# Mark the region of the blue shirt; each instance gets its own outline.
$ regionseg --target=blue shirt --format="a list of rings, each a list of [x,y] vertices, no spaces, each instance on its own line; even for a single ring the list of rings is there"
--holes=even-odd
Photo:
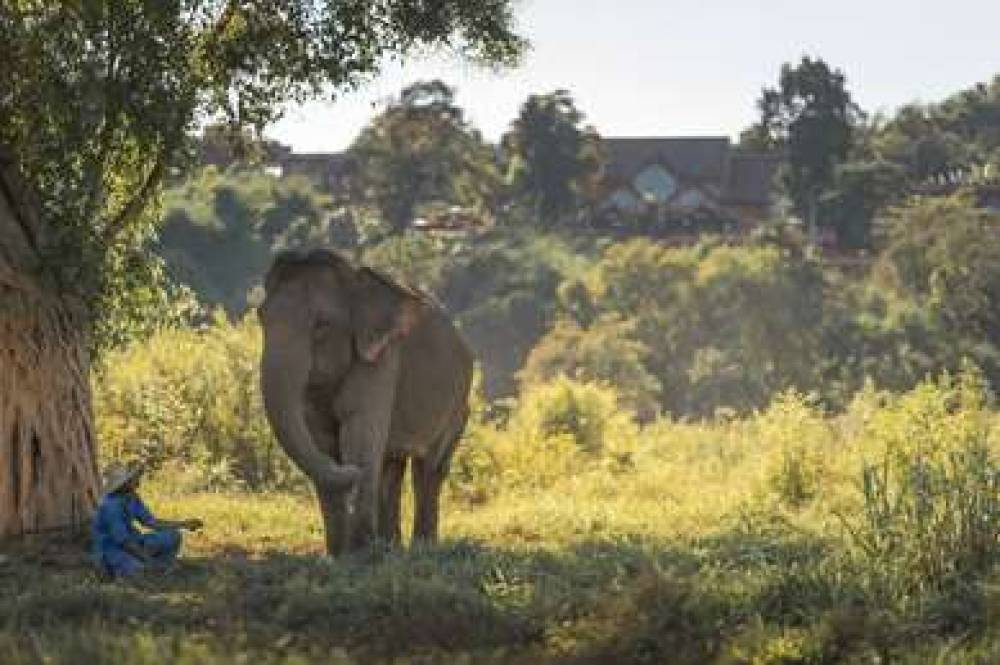
[[[140,543],[140,531],[135,527],[135,522],[151,528],[156,519],[139,497],[133,493],[124,494],[118,493],[109,493],[103,497],[94,515],[92,525],[94,551],[96,555],[100,556],[111,551],[121,551],[126,542]]]

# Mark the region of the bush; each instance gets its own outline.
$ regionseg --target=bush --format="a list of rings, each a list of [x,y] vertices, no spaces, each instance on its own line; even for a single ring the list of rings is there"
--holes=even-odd
[[[238,324],[231,324],[219,313],[212,325],[203,330],[165,329],[143,343],[107,356],[96,374],[93,391],[102,458],[136,460],[153,469],[170,466],[171,483],[182,479],[198,488],[238,487],[252,489],[305,487],[305,479],[279,447],[264,416],[259,389],[259,360],[262,341],[260,327],[249,318]]]
[[[584,328],[569,320],[559,321],[531,351],[519,376],[522,382],[530,384],[553,379],[561,374],[584,380],[603,382],[614,386],[621,394],[622,406],[636,413],[641,421],[646,422],[655,418],[659,411],[660,384],[648,371],[644,364],[650,354],[646,345],[634,339],[634,322],[607,317],[593,322]]]
[[[564,437],[583,452],[598,453],[621,443],[622,438],[634,438],[635,430],[632,414],[622,411],[619,406],[620,397],[613,388],[598,383],[576,380],[561,376],[549,382],[528,385],[521,395],[510,425],[511,432],[527,441],[544,441]]]
[[[503,487],[548,487],[585,471],[606,468],[610,465],[613,471],[631,468],[639,433],[633,414],[619,408],[621,397],[613,388],[597,383],[581,381],[561,376],[551,381],[526,386],[505,425],[485,425],[473,430],[484,449],[490,451],[493,468],[499,470],[485,480],[497,484],[495,478],[501,477]]]
[[[499,472],[499,464],[493,446],[497,431],[491,419],[490,404],[485,400],[483,388],[483,374],[481,368],[477,366],[474,373],[470,399],[470,417],[463,436],[452,458],[446,484],[446,488],[451,496],[470,505],[484,502],[496,494],[499,487],[493,480]]]
[[[778,395],[767,410],[754,419],[753,428],[768,452],[766,476],[768,487],[781,501],[794,507],[803,504],[818,494],[826,471],[826,449],[831,438],[829,425],[815,404],[815,400],[792,390]]]

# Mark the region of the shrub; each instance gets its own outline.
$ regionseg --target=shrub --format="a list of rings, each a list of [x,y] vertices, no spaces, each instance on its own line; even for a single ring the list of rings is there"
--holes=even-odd
[[[1000,531],[1000,465],[990,443],[996,428],[987,407],[982,375],[968,368],[956,379],[947,374],[935,381],[927,381],[873,414],[862,442],[867,458],[861,472],[862,509],[856,519],[844,521],[856,559],[873,592],[903,606],[921,603],[930,595],[946,592],[950,587],[990,568],[997,560]]]
[[[779,394],[766,411],[756,417],[753,422],[754,429],[768,451],[766,477],[768,487],[781,501],[793,506],[798,506],[813,498],[819,491],[826,469],[825,449],[831,437],[829,426],[815,404],[815,400],[791,390]]]
[[[501,472],[502,484],[512,487],[524,486],[547,487],[583,471],[605,467],[610,462],[615,469],[630,468],[639,432],[632,414],[619,408],[620,396],[613,388],[598,383],[581,381],[561,376],[551,381],[526,386],[519,398],[507,424],[482,431],[481,435],[487,443]]]
[[[551,381],[527,386],[521,395],[510,425],[511,432],[525,440],[543,441],[564,436],[583,452],[597,453],[615,445],[620,437],[631,438],[636,434],[632,414],[624,411],[619,407],[620,397],[614,388],[594,382],[576,380],[562,375]]]

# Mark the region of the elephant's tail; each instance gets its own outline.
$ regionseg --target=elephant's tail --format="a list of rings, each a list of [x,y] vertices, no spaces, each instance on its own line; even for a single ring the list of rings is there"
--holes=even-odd
[[[462,436],[470,415],[470,409],[468,405],[464,404],[453,424],[444,431],[441,441],[441,445],[437,446],[438,453],[433,463],[435,468],[440,472],[446,472],[453,454]]]

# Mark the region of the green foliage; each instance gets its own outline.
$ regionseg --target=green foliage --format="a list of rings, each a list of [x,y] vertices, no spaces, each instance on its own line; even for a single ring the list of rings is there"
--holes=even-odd
[[[861,435],[867,459],[860,477],[864,508],[856,518],[847,521],[855,556],[874,590],[901,605],[923,602],[930,594],[952,591],[954,586],[992,567],[997,560],[997,544],[1000,533],[1000,464],[996,459],[993,416],[986,411],[984,380],[979,372],[967,369],[957,380],[945,375],[937,381],[927,381],[908,394],[894,399],[871,417]]]
[[[879,156],[903,166],[912,182],[923,182],[959,171],[966,171],[977,165],[1000,164],[1000,134],[997,130],[997,120],[1000,116],[1000,75],[987,83],[980,83],[966,90],[959,92],[936,104],[910,104],[901,109],[872,136],[871,147]]]
[[[593,128],[581,126],[585,116],[577,109],[569,91],[557,90],[545,95],[531,95],[522,106],[520,112],[501,141],[506,163],[506,175],[513,197],[530,207],[539,222],[550,226],[588,201],[593,199],[598,173],[602,165],[599,138]]]
[[[191,157],[195,163],[204,166],[213,166],[221,170],[236,166],[256,166],[281,156],[282,151],[288,149],[277,142],[269,140],[257,140],[249,129],[239,126],[233,126],[222,123],[207,124],[203,129],[200,136],[193,138],[189,141]]]
[[[612,388],[604,384],[557,376],[553,380],[527,385],[505,418],[498,419],[481,403],[467,429],[466,435],[453,460],[448,482],[449,496],[464,504],[479,505],[492,500],[508,486],[549,488],[577,475],[592,472],[629,472],[639,439],[639,430],[632,414],[620,408],[621,396]]]
[[[499,184],[492,149],[464,117],[464,112],[454,104],[454,90],[442,82],[437,80],[409,85],[381,114],[374,118],[355,140],[349,151],[356,165],[352,183],[356,191],[355,200],[373,206],[380,214],[389,231],[399,233],[413,222],[420,205],[434,202],[464,206],[481,211],[491,209]]]
[[[961,197],[918,199],[893,210],[887,222],[886,247],[880,258],[882,275],[896,288],[917,299],[921,305],[928,308],[938,325],[953,335],[966,337],[996,345],[1000,344],[1000,214],[978,208]]]
[[[151,468],[167,467],[177,475],[177,482],[193,488],[243,488],[254,489],[303,487],[306,480],[279,448],[264,416],[259,389],[259,360],[262,341],[259,326],[249,319],[234,325],[218,314],[211,326],[202,330],[166,329],[154,335],[145,343],[109,354],[94,383],[95,410],[98,414],[98,434],[103,459],[136,460]]]
[[[558,321],[531,351],[519,376],[522,384],[533,384],[564,374],[578,379],[604,382],[614,386],[621,392],[622,405],[637,414],[641,420],[650,420],[659,412],[660,382],[649,372],[645,364],[651,352],[646,345],[635,339],[635,321],[624,321],[613,318],[601,318],[585,328],[567,320]]]
[[[200,294],[171,277],[169,267],[162,257],[152,252],[143,251],[129,256],[114,255],[108,258],[114,266],[107,276],[108,286],[101,298],[100,308],[104,315],[92,323],[93,330],[89,350],[97,357],[104,350],[125,347],[129,342],[146,338],[163,328],[188,325],[204,317]]]
[[[213,167],[206,167],[165,192],[163,204],[163,226],[157,247],[174,278],[190,286],[202,302],[210,306],[222,306],[233,316],[241,316],[252,303],[248,298],[252,289],[258,287],[274,252],[289,248],[332,243],[334,235],[332,226],[336,211],[330,198],[322,193],[304,177],[277,178],[256,170],[232,170],[221,173]]]
[[[446,483],[447,493],[451,498],[470,505],[480,504],[495,496],[498,487],[487,480],[495,477],[499,472],[499,461],[493,446],[495,439],[496,429],[491,419],[491,405],[485,398],[483,386],[483,373],[478,365],[474,373],[470,399],[470,416],[466,429],[457,449],[452,458]]]
[[[365,250],[362,258],[365,263],[396,275],[408,282],[437,294],[450,287],[449,276],[455,269],[455,264],[464,261],[468,261],[473,249],[469,241],[463,238],[453,238],[412,231],[387,238]]]
[[[620,400],[614,389],[595,383],[575,380],[564,376],[559,376],[548,383],[528,384],[520,395],[517,407],[512,415],[508,428],[512,435],[519,438],[529,455],[532,448],[545,446],[549,441],[565,439],[584,452],[597,453],[616,444],[628,445],[627,439],[634,435],[634,427],[629,413],[620,409]]]
[[[556,292],[557,308],[545,333],[527,356],[520,375],[530,382],[562,374],[610,382],[644,421],[662,409],[679,416],[710,417],[722,408],[744,413],[765,407],[779,393],[791,388],[815,394],[825,408],[842,409],[868,378],[891,390],[908,390],[930,374],[959,369],[965,357],[983,368],[992,386],[997,384],[999,355],[993,336],[995,290],[991,277],[1000,260],[994,256],[993,214],[954,202],[941,201],[898,208],[891,219],[888,245],[873,278],[845,275],[803,255],[796,245],[765,237],[734,247],[709,238],[694,247],[674,248],[639,239],[605,245],[601,258],[586,268],[570,268]]]
[[[824,280],[817,264],[783,255],[776,246],[730,247],[709,241],[693,248],[671,249],[640,239],[610,246],[587,281],[592,291],[591,300],[599,311],[633,323],[636,340],[649,350],[648,371],[661,384],[663,405],[674,413],[710,415],[719,405],[743,410],[763,406],[775,392],[794,385],[805,389],[815,386],[815,364],[819,353],[818,334],[823,316]]]
[[[825,352],[816,359],[815,370],[821,382],[816,388],[831,406],[844,406],[869,378],[885,389],[903,391],[911,388],[927,376],[947,368],[957,368],[964,352],[936,330],[925,309],[911,299],[870,280],[856,282],[842,277],[833,279],[828,272],[824,323],[820,332],[820,346]]]
[[[829,444],[831,437],[829,427],[822,414],[806,397],[793,391],[787,391],[776,396],[766,411],[754,419],[755,433],[772,448],[770,467],[766,470],[768,486],[782,502],[793,507],[799,507],[816,496],[821,490],[825,473],[825,449]]]
[[[836,232],[839,246],[852,249],[867,249],[873,246],[873,233],[876,217],[889,206],[899,202],[906,190],[905,173],[899,165],[883,160],[853,160],[841,164],[836,167],[830,188],[821,198],[818,212],[819,224]]]

